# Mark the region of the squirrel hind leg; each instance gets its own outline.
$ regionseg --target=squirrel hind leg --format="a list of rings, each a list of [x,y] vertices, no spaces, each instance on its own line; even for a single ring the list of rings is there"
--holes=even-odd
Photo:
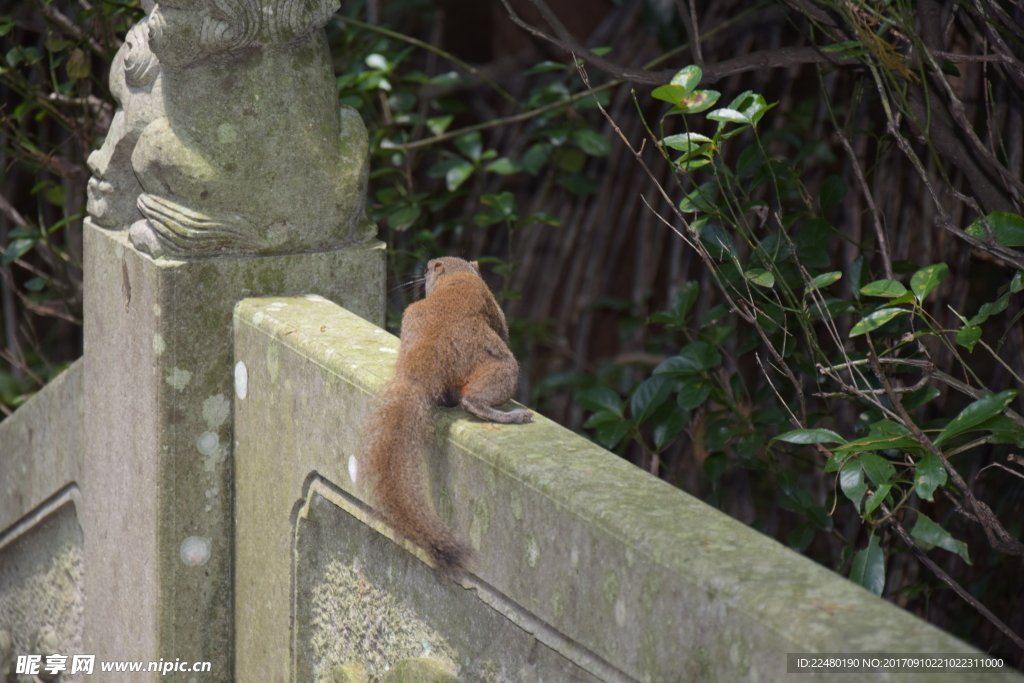
[[[507,412],[496,410],[493,406],[502,404],[511,398],[517,384],[518,367],[513,360],[511,363],[499,361],[483,364],[475,370],[461,390],[461,405],[468,412],[480,418],[491,422],[520,424],[530,422],[532,418],[532,412],[519,408]]]

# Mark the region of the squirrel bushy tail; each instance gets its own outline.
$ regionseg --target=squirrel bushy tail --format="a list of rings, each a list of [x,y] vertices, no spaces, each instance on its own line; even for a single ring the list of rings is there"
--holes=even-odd
[[[433,409],[438,399],[430,389],[405,378],[396,377],[386,389],[380,406],[369,418],[366,431],[367,445],[366,471],[383,518],[404,537],[427,550],[439,572],[447,576],[464,567],[471,551],[445,525],[429,505],[420,469],[426,444],[433,430]]]

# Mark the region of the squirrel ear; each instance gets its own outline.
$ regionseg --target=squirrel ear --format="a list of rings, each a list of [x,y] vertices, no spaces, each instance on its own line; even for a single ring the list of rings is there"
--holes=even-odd
[[[480,267],[478,261],[472,261],[471,264],[475,270],[479,273],[480,273]]]
[[[436,260],[433,264],[434,274],[439,275],[444,272],[444,264],[440,260]]]

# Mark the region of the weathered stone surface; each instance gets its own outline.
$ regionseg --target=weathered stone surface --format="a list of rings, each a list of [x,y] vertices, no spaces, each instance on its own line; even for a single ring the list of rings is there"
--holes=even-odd
[[[120,105],[102,149],[90,156],[89,210],[97,225],[112,229],[129,229],[132,243],[147,254],[179,257],[253,253],[268,254],[307,252],[368,243],[377,231],[364,214],[369,151],[366,132],[358,112],[338,105],[332,64],[322,28],[338,5],[336,0],[242,0],[230,3],[206,1],[159,3],[128,35],[111,68],[110,86]]]
[[[83,467],[81,520],[86,539],[84,565],[87,584],[86,645],[101,660],[155,661],[164,658],[212,662],[212,673],[203,680],[232,681],[232,574],[233,486],[231,410],[234,384],[231,343],[231,313],[235,300],[253,293],[296,293],[314,291],[348,305],[374,321],[383,321],[384,245],[299,255],[223,258],[185,261],[151,258],[131,246],[126,232],[102,230],[87,222],[85,241],[85,458]],[[110,680],[150,680],[136,674],[112,675]],[[159,680],[189,680],[187,674],[171,673]]]
[[[78,360],[35,395],[12,415],[0,423],[0,537],[13,525],[60,491],[80,479],[84,444],[83,377],[83,363]]]
[[[83,538],[76,514],[77,489],[70,487],[62,494],[35,509],[30,516],[0,535],[0,681],[28,681],[28,677],[16,678],[11,668],[19,655],[41,655],[44,663],[48,654],[66,655],[70,665],[71,655],[83,653],[83,611],[84,605],[82,567]],[[75,683],[85,680],[82,673],[71,674],[68,670],[59,680]],[[43,671],[40,680],[56,680],[56,676]]]
[[[359,477],[359,426],[391,372],[399,341],[328,302],[302,298],[241,301],[235,312],[236,361],[246,368],[246,398],[236,401],[236,548],[238,655],[240,681],[262,672],[267,680],[327,681],[331,669],[361,657],[371,681],[402,659],[422,655],[456,663],[460,680],[488,680],[487,661],[510,680],[709,681],[784,680],[787,652],[974,652],[969,646],[543,418],[530,425],[489,425],[456,410],[440,409],[435,450],[428,463],[434,505],[477,552],[472,574],[459,586],[437,584],[417,549],[385,540],[390,530],[369,516],[370,501]],[[494,636],[482,609],[513,624],[543,655],[520,667],[517,648],[486,654],[473,635]],[[396,646],[423,624],[430,654],[416,655]],[[1022,680],[1004,673],[958,676],[958,680]],[[829,680],[863,680],[859,674],[831,676]],[[379,646],[394,635],[395,651]],[[295,631],[283,627],[294,614]]]

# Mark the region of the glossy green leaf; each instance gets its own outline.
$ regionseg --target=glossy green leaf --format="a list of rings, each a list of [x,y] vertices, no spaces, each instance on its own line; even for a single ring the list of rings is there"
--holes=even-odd
[[[975,401],[966,407],[948,424],[943,432],[933,441],[937,447],[954,436],[970,429],[1001,413],[1020,392],[1016,390],[1007,390],[994,394],[990,394]]]
[[[686,426],[690,422],[690,411],[677,408],[667,403],[652,419],[652,434],[655,445],[655,450],[660,453]],[[669,411],[664,408],[671,408]]]
[[[967,350],[972,352],[975,346],[980,339],[982,334],[981,327],[974,325],[966,325],[957,332],[955,338],[955,342],[959,345],[967,348]]]
[[[775,279],[772,273],[763,269],[752,269],[745,272],[744,275],[745,279],[759,287],[770,288],[774,287],[775,283]]]
[[[917,271],[911,278],[911,288],[918,301],[923,301],[929,293],[939,286],[948,274],[949,270],[948,266],[944,263],[938,263],[926,267]]]
[[[525,73],[527,75],[533,75],[558,70],[564,70],[568,68],[568,66],[564,64],[552,61],[543,61],[530,67]]]
[[[692,93],[702,78],[702,71],[697,65],[689,65],[677,72],[670,81],[670,85],[682,87],[686,94]]]
[[[712,90],[697,90],[684,97],[676,103],[677,110],[668,112],[673,113],[691,114],[703,112],[713,106],[717,102],[721,95],[718,91]]]
[[[841,203],[847,192],[847,187],[845,181],[839,176],[833,175],[827,177],[823,182],[819,191],[819,205],[822,213],[828,212],[833,208]]]
[[[1007,415],[998,415],[975,426],[974,429],[979,430],[985,430],[991,432],[989,439],[989,443],[996,443],[1013,444],[1020,448],[1024,448],[1024,426],[1020,425]]]
[[[811,282],[807,287],[807,291],[824,288],[840,280],[842,276],[841,271],[834,271],[830,272],[824,273],[813,278]]]
[[[508,175],[520,172],[524,169],[519,163],[506,157],[501,157],[490,163],[485,168],[486,171],[496,173],[502,175]]]
[[[652,90],[651,95],[656,99],[668,102],[675,105],[681,102],[687,97],[688,93],[684,87],[676,85],[664,85]]]
[[[679,355],[670,358],[660,364],[654,371],[654,375],[666,375],[673,378],[696,374],[705,370],[711,369],[721,364],[722,360],[721,354],[713,347],[703,341],[696,341],[689,344],[680,351]]]
[[[571,131],[569,139],[571,143],[575,145],[587,154],[591,156],[600,157],[604,157],[609,155],[611,151],[611,144],[608,138],[595,130],[587,129],[579,129]]]
[[[713,453],[705,459],[703,466],[704,471],[713,484],[717,482],[728,467],[728,460],[724,453]]]
[[[707,114],[708,119],[725,123],[736,123],[750,126],[751,122],[747,116],[740,112],[729,108],[721,108]]]
[[[622,420],[617,422],[607,422],[598,426],[595,431],[595,439],[598,444],[605,448],[610,450],[615,448],[619,444],[629,431],[633,423],[628,420]]]
[[[852,501],[859,513],[862,500],[867,490],[867,486],[864,481],[862,469],[859,460],[851,460],[844,465],[840,471],[839,478],[840,487],[845,495]]]
[[[1024,247],[1024,218],[1016,214],[1000,212],[993,212],[986,217],[997,242],[1004,247]],[[981,240],[988,240],[988,234],[983,221],[979,218],[970,225],[965,231],[971,236]]]
[[[931,386],[927,386],[912,392],[908,393],[903,396],[901,401],[905,409],[909,410],[913,410],[923,405],[938,397],[941,392],[935,387]]]
[[[1024,290],[1024,271],[1016,271],[1010,283],[1010,293],[1016,293]]]
[[[596,387],[583,390],[576,394],[576,402],[584,408],[595,412],[608,411],[614,414],[618,417],[623,417],[622,401],[618,393],[608,388],[602,387]]]
[[[864,286],[860,289],[860,293],[864,295],[891,298],[899,297],[905,295],[907,291],[906,287],[898,281],[884,279],[875,281]]]
[[[468,158],[474,161],[480,161],[482,154],[482,139],[481,134],[477,131],[462,135],[456,138],[454,142],[457,149]]]
[[[408,205],[400,208],[387,216],[387,222],[391,228],[399,231],[403,231],[409,228],[421,214],[421,210],[419,206],[415,205]]]
[[[463,162],[449,168],[445,176],[446,186],[449,191],[454,191],[460,187],[474,172],[474,167],[470,164]]]
[[[947,531],[928,517],[919,511],[917,520],[910,532],[912,538],[929,546],[937,546],[957,554],[968,564],[972,564],[969,555],[967,545],[954,539]]]
[[[886,497],[892,489],[892,485],[886,483],[885,485],[879,486],[865,502],[864,509],[864,515],[871,515],[884,501]]]
[[[816,533],[816,530],[812,524],[805,522],[794,529],[787,537],[787,543],[794,551],[802,553],[807,549],[813,540]]]
[[[84,51],[80,48],[74,48],[71,52],[65,67],[68,77],[72,79],[79,80],[88,79],[90,74],[90,65],[89,60]]]
[[[872,313],[860,320],[851,330],[849,336],[852,338],[881,327],[902,314],[910,313],[907,309],[891,308],[883,308]]]
[[[686,133],[668,136],[662,140],[662,143],[670,148],[678,150],[688,154],[698,150],[702,147],[712,143],[711,139],[706,136],[696,133],[689,132]]]
[[[875,594],[880,596],[884,590],[885,582],[885,563],[884,552],[880,545],[879,536],[872,534],[870,538],[868,547],[858,552],[854,559],[851,570],[850,579]]]
[[[917,495],[925,500],[932,501],[935,490],[947,482],[947,472],[941,460],[931,452],[926,452],[917,465],[914,481]]]
[[[665,401],[674,388],[674,383],[664,376],[655,375],[649,378],[637,386],[633,392],[630,400],[631,414],[637,425],[642,425]]]
[[[446,115],[438,117],[428,118],[426,122],[429,129],[434,136],[442,135],[454,119],[454,116],[450,115]]]
[[[712,383],[708,380],[699,376],[691,376],[684,379],[677,398],[677,402],[680,407],[689,410],[694,409],[702,405],[707,400],[711,393],[712,389]]]
[[[888,484],[895,474],[895,468],[887,459],[872,452],[861,454],[860,460],[863,471],[876,486],[882,486]]]
[[[981,325],[990,317],[1004,311],[1008,305],[1010,293],[1008,292],[996,300],[982,305],[979,310],[978,314],[971,318],[968,325]]]
[[[775,441],[782,441],[790,443],[803,445],[823,443],[834,443],[845,444],[846,440],[835,432],[830,429],[799,429],[790,431],[779,435],[772,440]]]

